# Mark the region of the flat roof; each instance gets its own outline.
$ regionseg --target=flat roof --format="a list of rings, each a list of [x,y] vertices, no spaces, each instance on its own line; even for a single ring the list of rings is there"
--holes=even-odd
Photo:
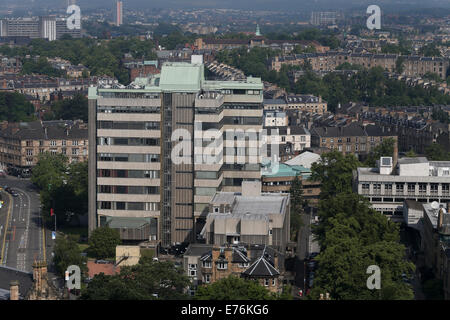
[[[218,217],[223,216],[224,218],[228,218],[232,217],[241,218],[245,216],[246,219],[263,219],[263,216],[270,214],[281,214],[285,213],[285,209],[289,195],[287,194],[281,194],[263,193],[259,196],[242,196],[242,195],[230,192],[217,192],[210,203],[214,205],[223,204],[232,204],[231,213],[211,213],[209,214]]]
[[[311,170],[304,167],[305,166],[299,165],[291,165],[284,163],[279,163],[278,166],[278,170],[277,170],[273,173],[271,173],[272,166],[269,166],[266,170],[265,168],[264,172],[269,172],[262,175],[264,177],[294,177],[298,175],[302,177],[309,177],[311,174]],[[277,168],[273,168],[274,170]]]
[[[412,164],[427,163],[429,162],[426,157],[406,157],[398,160],[398,163],[401,164]]]

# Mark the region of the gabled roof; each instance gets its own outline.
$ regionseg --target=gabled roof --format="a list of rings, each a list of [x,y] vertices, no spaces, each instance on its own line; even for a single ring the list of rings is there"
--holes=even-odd
[[[244,252],[238,248],[233,247],[232,260],[233,263],[249,263],[250,261],[245,252]]]
[[[259,257],[249,268],[242,273],[242,275],[249,277],[274,277],[280,275],[280,272],[272,266],[272,264],[265,258],[264,254]]]
[[[201,255],[200,261],[211,261],[212,259],[212,253],[213,252],[209,251],[206,253],[202,256]]]

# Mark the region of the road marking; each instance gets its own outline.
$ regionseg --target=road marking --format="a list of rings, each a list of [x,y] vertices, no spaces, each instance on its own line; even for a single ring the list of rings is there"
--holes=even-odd
[[[40,217],[42,225],[42,229],[43,245],[43,259],[45,263],[46,261],[46,255],[45,238],[45,230],[43,220],[41,214]]]
[[[14,225],[13,230],[13,237],[12,241],[15,241],[16,225],[15,227]]]
[[[31,199],[29,195],[24,191],[20,189],[16,188],[15,189],[22,192],[28,199],[29,204],[28,207],[28,215],[26,212],[24,215],[26,219],[26,223],[25,228],[23,235],[23,243],[22,241],[19,247],[19,249],[20,249],[17,256],[17,268],[26,271],[27,266],[26,262],[29,261],[27,257],[29,253],[26,249],[28,245],[29,237],[30,220],[31,212]],[[21,203],[21,208],[22,206],[22,197],[20,197]],[[41,234],[39,230],[39,236]],[[24,205],[26,206],[25,202]],[[38,225],[38,231],[39,227]],[[19,252],[22,251],[24,252]]]
[[[7,216],[7,220],[5,226],[5,230],[3,242],[1,256],[0,264],[3,264],[4,262],[4,257],[6,240],[6,236],[7,232],[6,231],[8,227],[9,220],[12,204],[12,197],[8,194],[7,194],[9,198],[9,203]]]

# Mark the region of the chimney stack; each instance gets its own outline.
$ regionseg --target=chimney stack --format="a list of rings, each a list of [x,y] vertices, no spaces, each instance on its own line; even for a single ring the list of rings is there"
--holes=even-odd
[[[398,158],[398,139],[393,139],[395,140],[394,144],[393,157],[393,168],[392,172],[394,175],[397,166]]]
[[[19,300],[19,282],[16,280],[14,280],[10,282],[10,300]]]
[[[437,227],[438,231],[440,231],[442,227],[443,223],[443,214],[444,216],[443,208],[440,208],[439,211],[438,216]]]

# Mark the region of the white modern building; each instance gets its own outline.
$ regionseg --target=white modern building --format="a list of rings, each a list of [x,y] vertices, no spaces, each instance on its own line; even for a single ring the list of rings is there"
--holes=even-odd
[[[264,114],[264,126],[267,127],[287,126],[288,124],[288,118],[286,112],[282,111],[265,111]]]
[[[441,203],[445,203],[450,201],[450,161],[429,161],[423,157],[399,159],[396,166],[391,157],[382,157],[379,162],[377,168],[357,168],[354,173],[354,191],[368,198],[376,210],[398,219],[403,219],[403,204],[405,200],[412,200],[423,203],[430,203],[434,201]]]

